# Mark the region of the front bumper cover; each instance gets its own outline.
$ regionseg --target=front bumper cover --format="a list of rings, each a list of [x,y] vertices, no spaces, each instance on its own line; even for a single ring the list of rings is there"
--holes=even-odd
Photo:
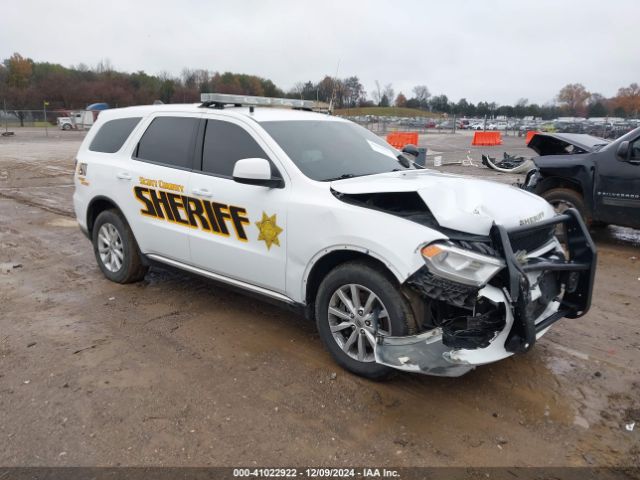
[[[507,308],[505,312],[505,327],[495,337],[486,349],[487,355],[483,355],[483,349],[476,350],[456,349],[444,345],[442,328],[436,328],[416,335],[401,337],[386,337],[379,334],[376,338],[375,358],[377,362],[401,370],[432,375],[457,377],[484,363],[489,363],[516,353],[528,351],[548,328],[561,318],[577,318],[585,314],[590,308],[596,265],[596,248],[577,210],[569,209],[562,214],[534,224],[509,229],[494,224],[490,233],[493,246],[505,260],[507,285],[501,291],[490,285],[480,291],[479,295],[492,295],[495,302],[498,294]],[[511,236],[532,235],[543,229],[555,228],[558,224],[565,228],[566,259],[533,259],[523,264],[512,248]],[[549,301],[541,311],[532,310],[531,292],[533,287],[530,280],[533,273],[541,280],[545,274],[557,274],[564,289],[562,297]]]

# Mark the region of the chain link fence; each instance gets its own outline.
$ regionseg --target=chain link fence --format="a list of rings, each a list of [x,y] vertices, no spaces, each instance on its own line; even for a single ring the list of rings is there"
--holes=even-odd
[[[34,110],[12,110],[8,109],[5,111],[0,111],[0,123],[2,127],[6,126],[11,128],[24,127],[53,127],[57,125],[57,118],[60,117],[68,116],[69,112]]]
[[[505,136],[521,136],[526,134],[527,128],[523,128],[523,123],[521,119],[511,118],[500,120],[469,118],[459,118],[455,116],[413,117],[402,118],[392,117],[360,116],[349,116],[341,115],[341,117],[353,121],[377,134],[382,135],[393,132],[416,132],[422,134],[429,132],[448,134],[471,132],[476,130],[485,131],[499,131]]]
[[[60,133],[64,132],[65,136],[73,132],[84,135],[93,124],[94,116],[93,112],[78,111],[46,110],[14,110],[6,108],[8,110],[0,110],[0,137],[25,136],[36,137],[41,135],[48,136],[57,132]]]
[[[385,135],[392,132],[416,132],[422,134],[429,132],[446,134],[463,133],[472,134],[473,131],[500,131],[503,136],[525,136],[529,130],[565,133],[585,133],[604,138],[616,138],[640,125],[640,120],[630,120],[624,123],[606,122],[593,123],[589,122],[572,123],[552,121],[530,121],[513,117],[492,119],[488,118],[469,118],[438,114],[428,117],[403,117],[364,115],[360,116],[339,115],[342,117],[355,122],[379,135]],[[22,127],[41,128],[45,131],[49,129],[59,129],[58,118],[70,116],[73,112],[58,110],[17,110],[8,108],[0,111],[0,126],[2,132],[15,131]],[[75,130],[88,129],[92,121],[86,125],[73,123],[71,128]]]

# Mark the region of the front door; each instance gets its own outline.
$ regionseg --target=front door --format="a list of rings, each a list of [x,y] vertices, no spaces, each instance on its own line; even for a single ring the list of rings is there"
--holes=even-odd
[[[601,152],[596,161],[595,210],[595,219],[607,223],[618,224],[636,228],[640,228],[640,137],[630,142],[629,156],[626,162],[616,156],[614,151]]]
[[[289,183],[283,188],[272,188],[238,183],[233,180],[232,174],[235,161],[246,158],[264,158],[272,163],[272,174],[282,177],[267,146],[250,126],[236,120],[211,117],[206,122],[201,154],[201,171],[194,170],[191,181],[190,195],[198,199],[197,203],[202,205],[202,214],[199,220],[199,228],[193,230],[190,237],[191,261],[193,265],[208,271],[280,293],[285,293],[286,246],[287,232],[287,199],[289,195]]]

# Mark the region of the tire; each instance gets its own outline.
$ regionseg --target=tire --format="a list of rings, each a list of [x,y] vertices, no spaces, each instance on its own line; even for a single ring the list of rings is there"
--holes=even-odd
[[[143,279],[148,269],[143,263],[139,248],[131,230],[126,221],[117,210],[105,210],[99,214],[94,223],[92,231],[92,238],[95,257],[102,272],[111,281],[123,284],[135,282]]]
[[[71,129],[71,126],[68,124],[64,124],[63,126],[63,130],[67,131]]]
[[[366,262],[355,261],[340,265],[329,272],[320,285],[316,298],[315,307],[316,326],[323,343],[334,359],[341,367],[357,375],[367,378],[377,380],[388,378],[395,370],[389,367],[375,363],[373,356],[373,348],[367,336],[360,332],[365,329],[374,334],[373,324],[366,325],[367,319],[382,306],[379,322],[380,330],[389,335],[398,336],[407,335],[410,326],[414,322],[410,306],[387,273]],[[353,298],[352,285],[356,287],[361,307],[360,312],[364,311],[371,293],[376,297],[369,314],[350,316],[348,306],[340,300],[339,289],[349,298]],[[343,325],[350,322],[354,325],[332,332],[331,326]],[[330,305],[333,313],[339,309],[341,317],[329,313]],[[349,343],[355,331],[356,340]],[[361,346],[365,354],[360,358]],[[333,335],[339,335],[341,343]],[[352,345],[345,350],[346,345]]]
[[[590,221],[587,217],[585,204],[582,195],[574,190],[566,188],[554,188],[542,193],[541,196],[551,204],[558,213],[560,213],[567,208],[575,208],[580,214],[587,225],[589,225]]]

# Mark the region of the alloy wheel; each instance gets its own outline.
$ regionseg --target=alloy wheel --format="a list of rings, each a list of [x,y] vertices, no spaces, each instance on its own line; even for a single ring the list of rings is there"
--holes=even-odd
[[[388,311],[378,296],[366,287],[358,284],[346,284],[337,289],[330,298],[328,310],[328,321],[333,338],[343,351],[350,357],[361,362],[371,362],[375,361],[374,354],[375,334],[391,335]]]
[[[124,259],[124,247],[120,236],[115,226],[110,223],[105,223],[100,228],[98,235],[98,250],[101,261],[107,270],[115,273],[121,269]]]

